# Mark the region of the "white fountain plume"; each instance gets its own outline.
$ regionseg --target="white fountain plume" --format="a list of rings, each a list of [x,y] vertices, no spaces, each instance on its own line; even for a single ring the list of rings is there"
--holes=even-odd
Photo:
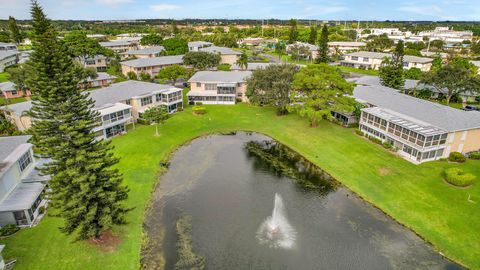
[[[270,247],[275,248],[279,248],[290,249],[294,247],[296,238],[296,232],[290,224],[286,216],[282,198],[278,193],[275,193],[274,208],[271,216],[266,219],[260,226],[257,232],[257,238],[260,244],[268,245]]]

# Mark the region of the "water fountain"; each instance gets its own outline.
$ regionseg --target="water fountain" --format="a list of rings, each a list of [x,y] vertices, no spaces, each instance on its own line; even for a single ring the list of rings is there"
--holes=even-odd
[[[260,226],[257,232],[257,238],[260,244],[267,245],[272,248],[276,248],[291,249],[295,246],[296,232],[290,224],[286,216],[282,198],[278,193],[275,193],[274,206],[271,216],[266,219]]]

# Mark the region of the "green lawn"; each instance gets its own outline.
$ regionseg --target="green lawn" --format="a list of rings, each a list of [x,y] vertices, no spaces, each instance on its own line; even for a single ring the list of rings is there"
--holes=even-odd
[[[18,98],[14,98],[8,99],[8,100],[4,98],[0,98],[0,106],[11,104],[19,103],[22,102],[26,101],[26,98],[24,97],[20,97]]]
[[[351,67],[341,66],[339,65],[335,67],[339,68],[342,71],[352,73],[356,73],[366,75],[378,76],[379,73],[378,70],[374,70],[370,69],[371,70],[360,69]]]
[[[443,162],[431,162],[417,166],[395,156],[382,148],[356,135],[353,129],[348,129],[323,121],[318,128],[309,128],[306,120],[294,115],[277,117],[273,110],[241,104],[234,106],[207,106],[207,115],[193,116],[190,108],[176,114],[160,128],[161,137],[154,137],[155,126],[141,126],[123,136],[113,139],[116,155],[121,158],[119,166],[130,189],[129,205],[136,208],[128,215],[128,225],[116,228],[115,233],[123,239],[115,251],[101,251],[85,242],[73,242],[73,238],[62,235],[56,228],[61,225],[61,220],[50,216],[41,221],[37,227],[21,231],[11,238],[0,241],[7,245],[4,254],[7,258],[16,258],[18,263],[15,269],[135,269],[139,269],[140,251],[142,240],[142,218],[153,186],[160,174],[159,162],[167,160],[170,154],[181,145],[196,137],[211,133],[235,130],[249,130],[264,133],[291,147],[331,174],[366,200],[371,202],[400,222],[413,229],[447,256],[472,268],[480,269],[480,183],[468,189],[456,189],[444,183],[441,176],[444,168],[457,166],[480,177],[480,161],[469,161],[461,166]],[[469,195],[474,202],[468,202]]]
[[[3,82],[4,82],[8,81],[9,77],[9,74],[5,72],[0,72],[0,83]]]

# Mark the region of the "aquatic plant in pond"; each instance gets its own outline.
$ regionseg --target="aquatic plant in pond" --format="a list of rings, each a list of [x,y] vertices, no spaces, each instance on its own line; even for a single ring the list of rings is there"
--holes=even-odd
[[[193,252],[191,233],[192,225],[191,216],[183,215],[178,220],[176,224],[177,238],[177,247],[178,259],[175,265],[175,270],[200,270],[205,269],[205,258],[198,255]]]
[[[287,218],[283,203],[281,196],[277,193],[275,193],[274,208],[270,217],[269,217],[261,224],[257,233],[257,238],[260,244],[268,245],[269,247],[276,248],[290,249],[294,248],[296,236],[297,232],[293,228]]]

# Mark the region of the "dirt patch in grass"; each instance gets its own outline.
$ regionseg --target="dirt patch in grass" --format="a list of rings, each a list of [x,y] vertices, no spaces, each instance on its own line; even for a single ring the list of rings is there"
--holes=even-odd
[[[92,239],[88,240],[88,244],[89,244],[95,247],[99,250],[103,252],[108,253],[114,252],[122,241],[120,237],[116,235],[114,235],[112,231],[107,231],[99,238],[101,239]]]
[[[389,168],[385,167],[382,167],[378,169],[378,174],[381,176],[387,176],[391,174],[392,172],[393,171]]]

